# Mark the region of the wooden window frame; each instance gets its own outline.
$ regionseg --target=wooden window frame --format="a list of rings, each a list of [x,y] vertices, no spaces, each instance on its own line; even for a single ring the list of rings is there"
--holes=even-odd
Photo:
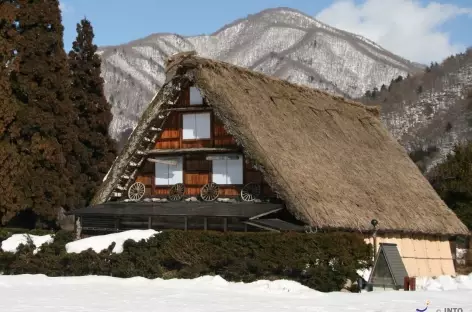
[[[189,96],[188,100],[189,106],[193,107],[197,107],[200,106],[205,105],[205,100],[201,93],[199,88],[195,86],[190,86],[188,92],[188,96]],[[191,97],[191,92],[192,88],[196,89],[200,95],[202,102],[199,104],[192,104]]]
[[[236,155],[240,157],[241,163],[241,168],[242,172],[241,173],[241,177],[242,183],[238,184],[223,184],[217,183],[220,187],[224,188],[228,187],[229,188],[233,187],[237,187],[241,186],[245,184],[245,158],[243,154],[241,153],[231,153],[230,155]],[[213,178],[213,173],[214,175],[213,168],[213,160],[211,160],[211,164],[209,180],[214,183]],[[229,154],[221,154],[223,155],[227,155]]]
[[[181,141],[180,148],[182,148],[183,147],[182,142],[186,143],[199,142],[199,141],[204,142],[209,142],[207,141],[213,142],[214,135],[213,122],[213,112],[211,111],[207,112],[195,111],[190,110],[180,114],[180,135]],[[209,114],[209,120],[210,126],[209,124],[210,132],[210,137],[208,138],[186,139],[183,138],[183,129],[184,131],[183,123],[184,115],[189,115],[192,114]],[[211,143],[211,146],[213,146],[213,143]]]
[[[156,158],[165,159],[179,159],[179,160],[181,163],[181,182],[176,182],[179,183],[183,183],[184,181],[184,176],[185,172],[184,169],[184,165],[185,157],[183,156],[176,156],[172,157],[158,157]],[[159,187],[157,188],[171,187],[175,184],[169,184],[169,178],[168,179],[168,184],[158,184],[156,183],[157,175],[157,168],[158,163],[155,163],[154,165],[154,169],[153,184],[154,188]],[[169,165],[167,165],[169,171]]]

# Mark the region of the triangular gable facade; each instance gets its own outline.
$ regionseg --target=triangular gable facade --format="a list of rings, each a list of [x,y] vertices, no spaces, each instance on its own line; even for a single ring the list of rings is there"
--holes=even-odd
[[[158,198],[169,198],[170,189],[177,184],[183,184],[184,190],[184,198],[193,198],[197,200],[202,200],[202,188],[211,183],[218,184],[218,198],[243,200],[241,192],[244,186],[249,185],[260,191],[253,199],[259,200],[268,199],[276,197],[262,176],[245,157],[242,148],[238,146],[233,136],[227,133],[222,122],[218,118],[202,96],[198,88],[191,86],[183,88],[177,102],[164,122],[160,132],[151,149],[147,149],[142,158],[146,160],[136,168],[135,179],[130,179],[131,184],[137,182],[145,185],[145,197]],[[110,200],[121,200],[129,198],[129,193],[116,190]]]

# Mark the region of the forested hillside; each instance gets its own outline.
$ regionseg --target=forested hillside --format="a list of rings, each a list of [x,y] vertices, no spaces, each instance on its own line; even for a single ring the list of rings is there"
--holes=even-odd
[[[426,172],[443,160],[452,150],[456,143],[468,141],[472,136],[471,126],[472,110],[472,48],[465,52],[448,58],[439,64],[434,63],[427,67],[423,73],[392,79],[391,83],[366,92],[361,101],[369,105],[380,105],[382,111],[381,116],[384,123],[391,133],[411,154],[413,158],[419,165]]]

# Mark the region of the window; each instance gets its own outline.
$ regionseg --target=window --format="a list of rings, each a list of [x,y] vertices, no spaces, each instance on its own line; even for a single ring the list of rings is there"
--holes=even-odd
[[[203,99],[200,92],[198,88],[194,87],[190,87],[190,105],[202,105],[203,103]]]
[[[210,113],[191,113],[189,114],[183,114],[183,131],[182,135],[184,140],[193,139],[211,139],[210,131],[211,133],[210,120]]]
[[[179,183],[183,183],[183,161],[182,157],[177,157],[175,158],[159,158],[155,160],[159,161],[155,163],[155,186],[162,186],[173,185]]]
[[[243,184],[243,157],[240,155],[220,155],[212,157],[212,181],[218,184]]]

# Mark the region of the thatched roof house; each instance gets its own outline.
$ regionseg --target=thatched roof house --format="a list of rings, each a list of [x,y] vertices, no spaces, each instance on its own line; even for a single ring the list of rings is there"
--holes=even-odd
[[[406,152],[388,132],[381,122],[378,109],[364,105],[320,91],[294,84],[226,63],[199,57],[191,53],[182,53],[174,56],[168,61],[166,82],[150,104],[93,200],[93,205],[108,201],[117,188],[121,178],[137,156],[153,144],[171,109],[178,99],[180,90],[189,85],[196,86],[223,124],[227,132],[234,137],[248,159],[256,165],[269,185],[283,200],[288,210],[300,220],[316,228],[333,228],[354,231],[371,231],[371,219],[379,220],[379,231],[444,235],[468,234],[468,229],[444,203],[408,156]]]

